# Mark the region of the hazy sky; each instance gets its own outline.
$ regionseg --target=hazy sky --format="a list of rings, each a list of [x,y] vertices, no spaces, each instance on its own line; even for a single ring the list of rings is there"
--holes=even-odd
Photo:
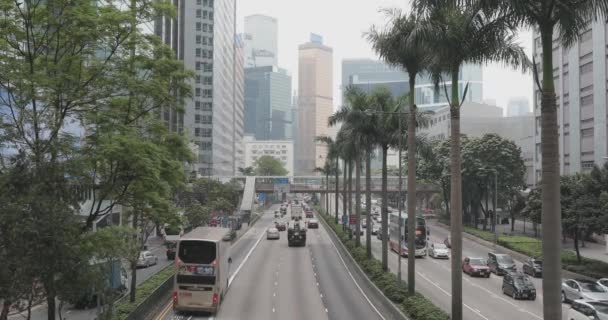
[[[298,45],[308,41],[311,32],[324,36],[324,44],[333,48],[334,78],[334,106],[341,105],[340,83],[341,79],[341,61],[345,58],[377,58],[369,44],[361,35],[374,24],[383,26],[385,22],[385,16],[377,10],[381,8],[394,7],[409,9],[409,5],[407,0],[296,0],[237,0],[238,29],[242,32],[244,16],[255,14],[263,14],[278,18],[279,35],[278,39],[279,51],[278,56],[279,66],[288,69],[294,78],[293,87],[297,90]],[[483,78],[484,82],[483,93],[484,99],[496,100],[497,105],[506,108],[508,98],[522,96],[530,98],[530,109],[532,101],[532,79],[530,74],[524,75],[519,71],[515,71],[496,64],[483,66]],[[530,56],[532,43],[530,32],[521,32],[520,41]]]

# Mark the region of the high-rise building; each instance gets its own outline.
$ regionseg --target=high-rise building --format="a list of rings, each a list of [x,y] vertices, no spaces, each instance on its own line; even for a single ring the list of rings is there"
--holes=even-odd
[[[557,99],[560,169],[562,174],[572,174],[578,172],[590,170],[594,164],[601,165],[606,161],[608,146],[607,129],[607,60],[608,30],[605,20],[592,22],[588,29],[580,35],[580,40],[570,48],[565,48],[555,40],[553,48],[553,67],[552,74],[555,80],[555,87]],[[537,184],[541,179],[541,93],[534,83],[535,95],[534,107],[535,123],[535,143],[534,164]],[[537,61],[541,61],[542,47],[539,32],[533,32],[533,53]],[[543,67],[540,63],[539,69]]]
[[[507,109],[507,116],[510,117],[521,116],[530,113],[529,106],[529,102],[528,98],[524,97],[516,97],[508,100]]]
[[[245,110],[245,83],[244,60],[244,43],[242,39],[242,33],[236,37],[235,64],[235,79],[234,84],[235,88],[234,93],[235,97],[234,120],[235,125],[234,128],[234,141],[236,153],[236,158],[234,172],[238,174],[238,168],[245,166],[245,156],[243,146],[243,140],[245,132],[244,116]]]
[[[236,170],[241,142],[243,117],[242,92],[238,78],[242,71],[237,69],[243,66],[237,60],[238,43],[236,36],[236,0],[215,1],[211,0],[174,0],[173,3],[177,10],[177,16],[173,19],[160,16],[155,22],[155,33],[176,52],[177,57],[183,61],[186,68],[194,70],[196,74],[192,82],[194,98],[186,100],[185,111],[182,115],[169,110],[162,116],[178,130],[183,130],[198,147],[198,152],[195,156],[195,169],[202,175],[234,175]]]
[[[311,174],[316,167],[323,167],[327,154],[327,148],[325,144],[315,142],[316,137],[330,134],[328,127],[327,120],[333,111],[333,52],[332,48],[325,46],[319,36],[311,35],[311,41],[299,46],[298,117],[298,134],[296,138],[296,174]]]
[[[278,66],[278,30],[277,19],[272,17],[257,14],[245,17],[244,29],[245,31],[245,68],[267,66]]]
[[[409,79],[407,73],[396,67],[392,66],[380,61],[365,58],[363,59],[344,59],[342,62],[342,80],[341,87],[344,93],[345,88],[349,85],[354,85],[362,89],[366,92],[372,92],[375,88],[383,86],[388,88],[394,96],[401,96],[409,92]],[[440,83],[439,90],[435,90],[435,85],[428,75],[422,74],[417,77],[415,87],[416,93],[415,97],[417,106],[421,108],[426,107],[442,106],[448,103],[445,94],[444,83],[447,87],[447,92],[451,92],[451,81]],[[460,79],[459,84],[461,97],[468,82],[469,87],[465,101],[477,102],[481,104],[483,96],[483,81],[481,65],[464,65],[459,74]]]
[[[286,70],[273,66],[265,66],[245,69],[245,133],[253,135],[258,140],[277,140],[292,139],[292,134],[291,130],[292,116],[291,111],[292,107],[291,102],[291,77]]]

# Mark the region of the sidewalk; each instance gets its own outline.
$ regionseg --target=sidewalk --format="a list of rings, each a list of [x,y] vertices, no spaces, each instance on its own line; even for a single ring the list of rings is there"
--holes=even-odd
[[[585,247],[582,247],[582,242],[579,241],[579,251],[582,257],[598,260],[608,263],[608,255],[606,252],[606,245],[599,243],[585,241]],[[497,225],[498,234],[505,234],[522,235],[534,237],[534,231],[532,222],[526,221],[524,226],[524,221],[516,219],[513,233],[511,230],[511,224]],[[568,237],[565,242],[562,242],[562,248],[565,250],[569,250],[574,251],[574,241]],[[537,225],[538,233],[538,237],[540,238],[542,234],[542,225]]]

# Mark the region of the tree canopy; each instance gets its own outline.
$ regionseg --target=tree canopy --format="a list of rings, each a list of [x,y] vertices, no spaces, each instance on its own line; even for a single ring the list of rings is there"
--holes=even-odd
[[[255,165],[254,166],[256,175],[261,176],[284,176],[290,173],[285,169],[281,161],[269,155],[263,155],[255,161]]]

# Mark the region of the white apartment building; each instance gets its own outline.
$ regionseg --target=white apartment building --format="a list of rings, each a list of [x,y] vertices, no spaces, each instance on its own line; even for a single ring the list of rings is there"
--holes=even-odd
[[[254,167],[257,159],[265,155],[271,156],[281,162],[287,171],[289,176],[294,176],[294,145],[292,140],[256,140],[251,136],[245,136],[243,140],[245,157],[245,167]]]

